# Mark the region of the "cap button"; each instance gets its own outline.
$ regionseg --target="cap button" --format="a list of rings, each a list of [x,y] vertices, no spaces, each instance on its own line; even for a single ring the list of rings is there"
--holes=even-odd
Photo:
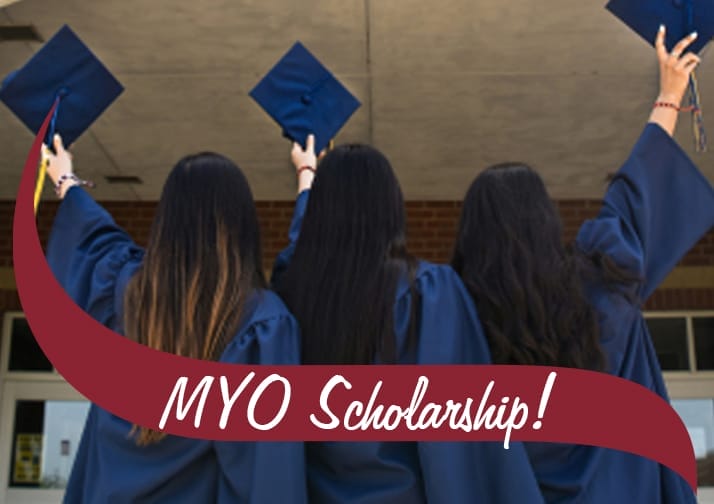
[[[69,93],[69,89],[65,87],[63,87],[58,90],[57,95],[59,98],[63,98],[67,96]]]
[[[312,103],[312,97],[308,94],[306,94],[301,97],[302,104],[309,105]]]

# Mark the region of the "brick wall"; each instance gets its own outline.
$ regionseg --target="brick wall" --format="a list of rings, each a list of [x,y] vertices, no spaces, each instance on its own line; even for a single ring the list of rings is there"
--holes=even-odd
[[[450,257],[460,211],[460,202],[448,201],[409,201],[407,205],[409,239],[410,250],[418,257],[435,262],[446,262]],[[293,201],[259,201],[257,207],[262,233],[265,266],[269,268],[276,255],[287,243],[287,232],[292,215]],[[152,202],[109,202],[104,205],[120,225],[127,230],[138,243],[145,245],[156,204]],[[657,291],[649,301],[646,308],[651,310],[714,309],[714,287],[707,289],[664,289]],[[562,200],[557,203],[563,219],[566,240],[571,240],[584,220],[595,216],[600,206],[599,200]],[[0,267],[12,267],[11,248],[11,234],[14,201],[0,201]],[[682,261],[682,266],[714,266],[714,230],[701,240]],[[57,206],[57,202],[45,202],[41,208],[38,227],[42,241],[46,240]],[[14,291],[0,292],[0,312],[19,308]]]

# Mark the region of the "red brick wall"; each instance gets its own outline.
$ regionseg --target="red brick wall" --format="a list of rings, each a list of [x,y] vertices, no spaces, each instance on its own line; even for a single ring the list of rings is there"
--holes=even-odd
[[[21,309],[18,297],[16,291],[12,290],[0,290],[0,319],[5,311],[18,311]]]
[[[407,205],[408,225],[410,250],[418,257],[435,262],[446,262],[450,257],[461,204],[454,201],[409,201]],[[287,232],[292,215],[293,201],[259,201],[257,205],[259,219],[261,223],[265,266],[269,267],[277,254],[287,243]],[[104,205],[120,225],[128,231],[138,243],[145,245],[153,216],[155,202],[109,202]],[[647,308],[656,310],[675,309],[714,309],[714,286],[710,289],[674,289],[660,290],[648,301]],[[599,200],[560,200],[558,204],[563,220],[566,240],[571,240],[584,220],[595,216],[600,206]],[[11,249],[11,234],[13,201],[0,201],[0,267],[12,266]],[[701,240],[681,262],[686,266],[714,266],[714,230]],[[47,236],[58,204],[47,202],[41,208],[38,227],[43,243]],[[0,293],[0,311],[19,308],[15,300],[15,292]]]

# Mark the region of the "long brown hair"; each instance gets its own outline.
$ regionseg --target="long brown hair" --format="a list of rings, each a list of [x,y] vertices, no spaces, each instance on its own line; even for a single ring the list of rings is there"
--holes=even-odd
[[[405,240],[405,213],[401,188],[387,158],[374,148],[363,145],[343,145],[329,152],[319,165],[293,258],[283,278],[277,282],[277,291],[300,324],[302,336],[302,362],[308,364],[370,364],[376,359],[383,363],[396,363],[399,355],[394,326],[394,307],[397,284],[401,277],[413,277],[417,263],[407,251]],[[414,344],[416,322],[410,324],[407,344]],[[415,318],[417,310],[412,308],[410,315]]]
[[[523,163],[504,163],[485,170],[473,182],[465,197],[452,265],[462,278],[473,298],[488,337],[494,363],[548,365],[602,370],[606,367],[605,356],[601,348],[598,318],[586,295],[584,282],[591,278],[595,268],[607,283],[624,282],[628,280],[607,257],[585,256],[576,246],[565,246],[562,241],[562,225],[556,207],[549,197],[544,183],[536,172]]]
[[[163,189],[151,230],[143,264],[128,284],[125,294],[124,313],[124,331],[127,337],[152,348],[182,356],[216,361],[237,330],[244,302],[253,290],[266,287],[261,261],[259,229],[253,198],[247,180],[237,166],[225,157],[211,153],[202,153],[182,158],[170,173]],[[160,440],[164,435],[146,428],[134,426],[137,444],[143,445]]]

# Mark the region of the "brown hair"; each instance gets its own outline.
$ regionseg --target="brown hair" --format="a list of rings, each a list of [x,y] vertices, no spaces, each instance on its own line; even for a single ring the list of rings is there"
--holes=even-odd
[[[237,166],[225,157],[209,152],[183,158],[174,168],[166,181],[153,223],[143,265],[129,282],[125,293],[124,330],[127,337],[152,348],[182,356],[216,361],[237,330],[245,301],[253,290],[265,287],[261,259],[259,229],[253,198],[247,181]],[[159,441],[165,434],[135,425],[130,433],[140,446]]]
[[[473,297],[488,338],[494,363],[561,366],[602,371],[606,367],[605,356],[599,343],[600,335],[597,314],[586,296],[583,279],[591,268],[591,261],[575,248],[563,246],[562,226],[556,207],[550,199],[543,181],[533,169],[522,163],[503,163],[486,169],[474,180],[465,197],[452,264]]]

